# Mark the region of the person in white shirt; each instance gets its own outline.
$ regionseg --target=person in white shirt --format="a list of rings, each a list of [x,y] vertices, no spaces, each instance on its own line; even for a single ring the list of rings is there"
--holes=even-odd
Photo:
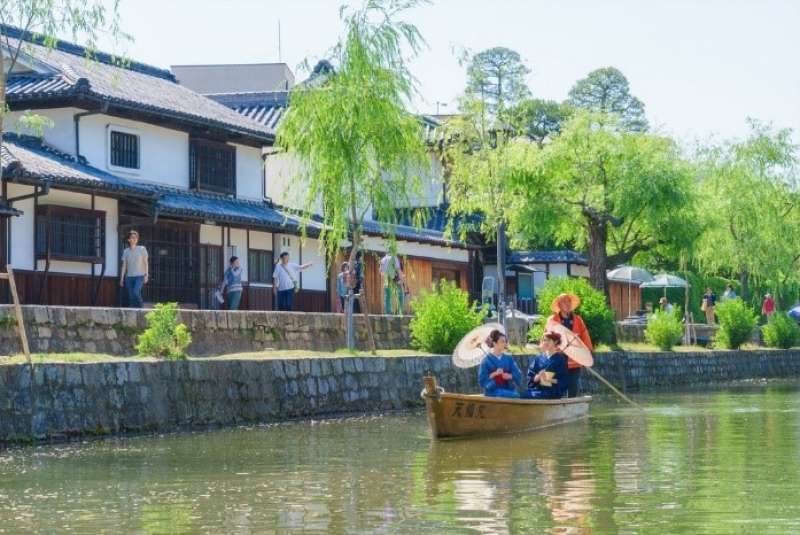
[[[285,251],[279,255],[279,261],[276,265],[273,274],[273,295],[277,301],[278,310],[285,311],[291,311],[293,307],[293,294],[299,290],[298,276],[299,278],[299,272],[311,267],[312,263],[308,263],[300,265],[289,261],[289,253]]]
[[[147,249],[143,245],[138,245],[139,235],[137,231],[131,230],[128,235],[129,248],[124,249],[122,257],[122,264],[120,272],[120,287],[125,288],[127,294],[128,304],[129,308],[142,308],[143,304],[142,293],[143,286],[148,283],[149,277],[149,266]]]

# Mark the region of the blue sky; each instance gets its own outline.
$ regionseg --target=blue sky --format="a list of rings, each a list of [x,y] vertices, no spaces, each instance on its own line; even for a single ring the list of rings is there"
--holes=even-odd
[[[452,111],[466,78],[456,56],[459,49],[478,51],[494,46],[506,46],[519,51],[532,71],[528,81],[535,97],[563,100],[573,83],[597,67],[616,66],[628,77],[633,93],[645,102],[649,121],[685,141],[711,136],[736,137],[746,134],[745,119],[749,116],[800,131],[800,67],[797,56],[800,51],[800,0],[439,0],[415,9],[408,18],[419,26],[430,47],[412,64],[420,85],[419,112],[434,112],[438,101],[449,104],[441,112]],[[123,28],[136,39],[125,48],[131,58],[166,67],[172,64],[269,62],[278,60],[277,26],[281,24],[282,59],[294,69],[304,58],[319,59],[334,44],[341,30],[337,0],[123,0]]]

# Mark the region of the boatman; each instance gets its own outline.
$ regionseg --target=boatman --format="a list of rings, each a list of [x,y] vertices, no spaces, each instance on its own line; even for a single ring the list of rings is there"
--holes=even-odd
[[[562,293],[551,303],[551,309],[554,314],[548,319],[548,323],[553,322],[559,323],[576,334],[589,350],[593,350],[593,345],[588,330],[584,321],[579,315],[574,312],[576,308],[581,304],[578,295]],[[579,388],[579,381],[581,369],[581,365],[569,357],[567,364],[568,370],[568,382],[567,389],[568,397],[577,397]]]

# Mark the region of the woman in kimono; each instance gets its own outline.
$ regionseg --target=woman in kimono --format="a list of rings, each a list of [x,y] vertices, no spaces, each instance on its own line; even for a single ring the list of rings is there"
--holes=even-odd
[[[530,365],[527,373],[529,381],[527,390],[522,397],[528,399],[557,399],[562,397],[567,393],[569,382],[568,358],[564,353],[560,352],[558,347],[561,342],[560,334],[553,332],[547,332],[542,336],[539,346],[543,352],[534,359]],[[551,377],[547,372],[553,373]]]
[[[490,349],[480,364],[478,377],[480,386],[488,397],[520,398],[517,387],[522,384],[522,376],[519,368],[509,353],[506,352],[507,344],[507,336],[498,330],[493,330],[487,338],[485,343]]]

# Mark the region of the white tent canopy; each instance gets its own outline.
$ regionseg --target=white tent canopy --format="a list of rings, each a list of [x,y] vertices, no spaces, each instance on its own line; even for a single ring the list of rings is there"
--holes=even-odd
[[[687,281],[680,277],[674,275],[664,274],[655,275],[651,281],[643,282],[639,287],[646,288],[688,288],[689,284]]]

